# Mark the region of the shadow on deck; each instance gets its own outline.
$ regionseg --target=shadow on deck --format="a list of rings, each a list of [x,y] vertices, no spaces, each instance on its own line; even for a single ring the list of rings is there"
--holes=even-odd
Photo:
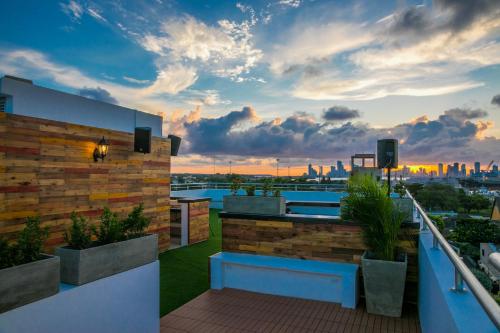
[[[402,318],[393,318],[369,314],[365,310],[365,305],[361,301],[356,310],[343,308],[338,304],[261,294],[231,289],[223,289],[222,291],[210,290],[170,313],[161,319],[161,333],[174,332],[295,332],[420,332],[420,326],[416,307],[409,306],[405,307]]]

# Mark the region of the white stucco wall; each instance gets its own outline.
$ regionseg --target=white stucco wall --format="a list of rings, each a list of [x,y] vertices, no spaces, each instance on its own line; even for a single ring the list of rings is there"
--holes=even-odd
[[[65,122],[115,130],[124,131],[133,133],[136,127],[152,127],[152,136],[162,136],[162,117],[115,105],[94,100],[79,96],[50,89],[7,77],[4,77],[0,79],[0,93],[9,97],[8,106],[6,112],[28,116]]]

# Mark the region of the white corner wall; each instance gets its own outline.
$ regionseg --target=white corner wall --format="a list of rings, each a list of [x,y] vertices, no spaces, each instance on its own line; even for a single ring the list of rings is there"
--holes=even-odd
[[[39,118],[109,129],[133,133],[136,127],[151,127],[153,136],[162,137],[162,118],[159,116],[103,102],[38,86],[25,82],[5,77],[0,78],[0,93],[9,96],[9,106],[7,111],[16,114]]]
[[[73,286],[62,284],[58,294],[0,314],[0,333],[43,333],[47,332],[56,333],[99,333],[103,332],[137,333],[158,333],[160,329],[159,316],[159,260],[152,263],[80,286]]]

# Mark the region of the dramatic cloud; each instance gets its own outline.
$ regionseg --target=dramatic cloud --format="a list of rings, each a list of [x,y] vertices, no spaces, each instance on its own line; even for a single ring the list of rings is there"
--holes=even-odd
[[[253,46],[251,28],[254,23],[250,20],[239,23],[227,20],[219,20],[217,26],[210,26],[190,16],[179,18],[171,18],[162,23],[160,32],[156,34],[148,33],[140,40],[141,45],[147,50],[173,61],[179,61],[183,60],[205,65],[205,69],[218,76],[227,77],[237,79],[240,75],[248,73],[262,56],[262,52]]]
[[[88,88],[86,87],[78,91],[78,95],[88,98],[93,99],[104,102],[114,104],[118,104],[118,101],[106,90],[99,87],[95,88]]]
[[[61,3],[60,5],[63,12],[67,15],[74,21],[78,21],[82,16],[84,12],[84,10],[82,6],[76,1],[71,0],[67,3]]]
[[[498,106],[500,106],[500,94],[496,95],[492,98],[491,103],[492,104]]]
[[[352,22],[344,35],[341,29],[323,34],[318,29],[308,37],[305,29],[296,33],[297,38],[304,34],[308,38],[298,38],[299,43],[294,43],[296,38],[277,48],[276,60],[271,62],[271,69],[275,71],[286,70],[302,70],[302,75],[295,84],[291,95],[300,98],[318,100],[369,100],[394,95],[421,96],[433,96],[454,93],[483,86],[483,82],[470,78],[470,73],[475,70],[500,63],[500,45],[497,41],[500,24],[500,1],[438,1],[432,8],[424,5],[415,6],[396,12],[374,23],[359,24],[357,32]],[[342,61],[340,66],[331,66],[331,58],[332,54],[338,54]],[[321,70],[312,75],[306,72],[305,67],[320,65]],[[322,36],[335,36],[329,41],[321,41]],[[280,57],[281,49],[285,55]]]
[[[358,110],[350,109],[346,107],[342,106],[332,106],[323,112],[322,118],[326,121],[334,122],[335,121],[340,121],[349,120],[360,117],[360,114]]]
[[[313,117],[303,112],[297,113],[284,120],[265,121],[250,127],[244,125],[250,120],[255,121],[258,117],[253,109],[245,108],[241,111],[234,111],[224,116],[212,119],[198,118],[184,124],[186,139],[189,143],[186,153],[205,155],[223,155],[246,156],[265,158],[281,157],[288,158],[310,158],[319,159],[348,158],[352,153],[375,151],[377,138],[395,137],[400,141],[401,159],[407,162],[432,162],[446,160],[472,161],[478,159],[487,159],[495,144],[500,144],[500,140],[493,137],[482,138],[484,133],[491,125],[487,122],[472,122],[473,119],[485,117],[487,113],[483,111],[457,108],[446,111],[435,120],[429,120],[426,116],[389,128],[373,128],[366,124],[348,122],[335,127],[330,123],[315,122]]]
[[[333,22],[322,24],[307,22],[308,23],[298,24],[292,27],[287,35],[283,36],[285,40],[282,44],[274,46],[267,57],[271,70],[275,73],[281,74],[298,65],[306,65],[319,62],[326,61],[335,55],[343,52],[355,49],[372,41],[374,37],[367,28],[359,24],[355,24],[344,22]]]

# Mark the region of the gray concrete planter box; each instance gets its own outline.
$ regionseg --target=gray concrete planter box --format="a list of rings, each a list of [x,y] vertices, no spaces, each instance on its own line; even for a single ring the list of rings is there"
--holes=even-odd
[[[223,210],[229,213],[255,214],[268,215],[284,215],[286,212],[286,202],[283,196],[277,197],[251,196],[229,195],[223,197]]]
[[[43,259],[38,260],[30,263],[6,268],[0,270],[0,313],[2,313],[29,303],[57,294],[59,290],[60,278],[60,258],[47,255],[43,255]]]
[[[122,272],[153,262],[158,258],[158,235],[156,234],[149,235],[124,241],[89,248],[81,250],[73,249],[66,247],[57,248],[55,254],[61,258],[61,281],[65,283],[76,285],[80,285],[113,275]]]
[[[402,211],[405,217],[404,222],[413,222],[413,217],[414,203],[412,199],[408,198],[392,198],[395,207]]]
[[[400,317],[401,315],[405,285],[407,266],[407,254],[404,255],[404,261],[386,261],[373,259],[369,259],[366,251],[361,258],[364,285],[367,311],[369,313],[393,317]]]

